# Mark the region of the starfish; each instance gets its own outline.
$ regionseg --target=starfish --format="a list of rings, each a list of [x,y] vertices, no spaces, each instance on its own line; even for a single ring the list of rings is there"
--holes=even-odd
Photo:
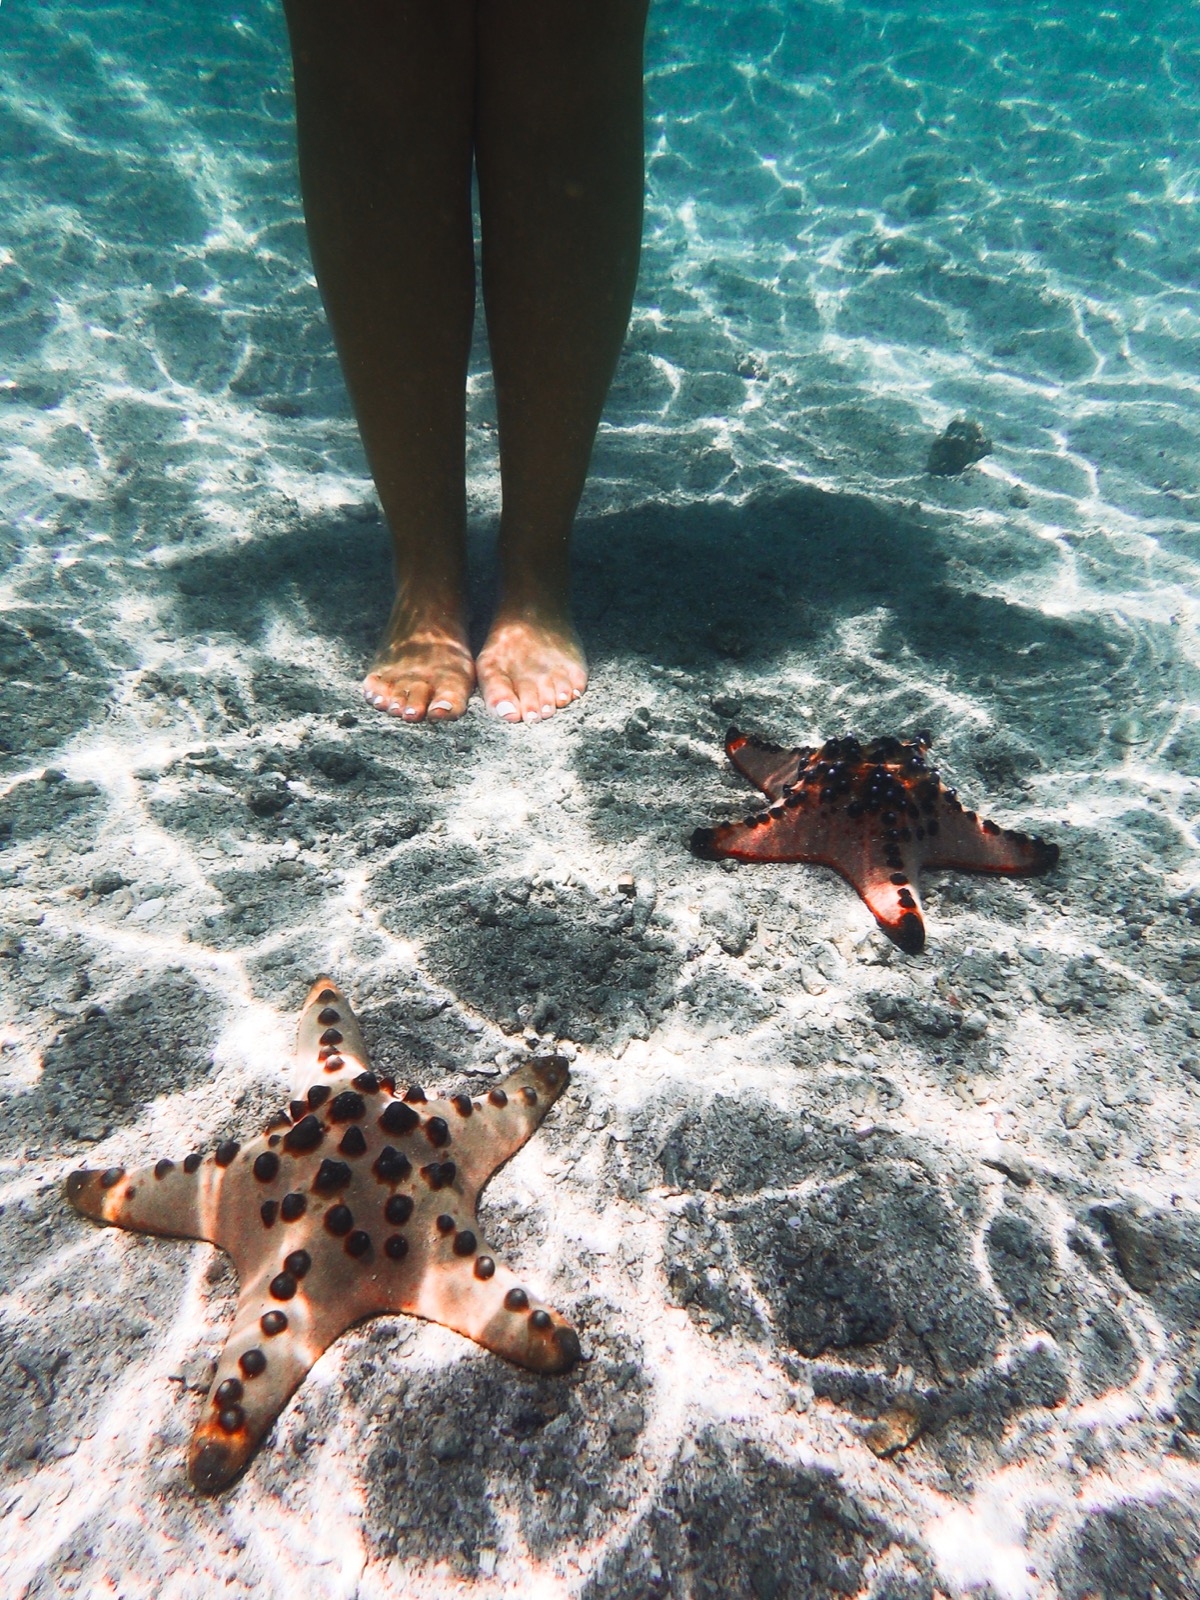
[[[231,1255],[240,1279],[240,1298],[190,1450],[189,1477],[202,1493],[221,1491],[243,1470],[265,1432],[325,1349],[350,1325],[373,1315],[402,1311],[444,1324],[532,1371],[557,1374],[580,1358],[579,1340],[570,1325],[540,1302],[480,1239],[476,1211],[479,1192],[493,1172],[528,1140],[566,1084],[568,1072],[562,1057],[530,1059],[482,1097],[428,1098],[419,1086],[396,1094],[394,1083],[371,1072],[360,1029],[345,996],[323,977],[312,986],[301,1017],[296,1054],[296,1097],[261,1137],[243,1144],[229,1138],[204,1157],[198,1152],[128,1172],[123,1167],[71,1173],[65,1189],[75,1208],[94,1220],[152,1234],[208,1240]]]
[[[982,819],[965,808],[924,759],[932,736],[918,733],[910,742],[887,736],[864,744],[854,737],[829,739],[821,748],[798,747],[789,751],[729,728],[724,745],[732,763],[769,799],[768,809],[738,822],[693,832],[690,849],[701,858],[824,864],[837,870],[858,891],[885,933],[907,953],[916,955],[925,947],[925,925],[917,894],[921,868],[945,868],[1021,876],[1044,874],[1057,864],[1060,847]]]

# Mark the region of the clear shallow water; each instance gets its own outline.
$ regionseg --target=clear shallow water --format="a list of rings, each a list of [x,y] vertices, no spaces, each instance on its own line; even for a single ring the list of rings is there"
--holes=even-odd
[[[1081,17],[1073,6],[656,5],[648,39],[648,203],[644,262],[635,317],[597,451],[585,514],[632,506],[734,502],[800,484],[868,494],[887,507],[924,502],[943,558],[966,563],[964,586],[1057,613],[1103,615],[1105,640],[1138,677],[1162,749],[1180,729],[1156,695],[1161,661],[1193,668],[1197,482],[1196,118],[1200,107],[1200,38],[1193,9],[1183,5],[1122,6]],[[363,502],[370,492],[309,267],[294,175],[288,71],[280,16],[272,5],[204,9],[173,5],[8,9],[0,74],[0,193],[5,219],[0,285],[5,594],[18,605],[64,559],[100,560],[110,588],[114,555],[152,566],[245,532],[255,516]],[[977,416],[997,445],[984,467],[948,483],[923,477],[929,441],[954,415]],[[473,385],[472,494],[481,515],[495,511],[497,487],[482,329]]]
[[[1196,1492],[1165,1409],[1196,1369],[1170,1366],[1174,1283],[1146,1304],[1062,1244],[1097,1193],[1140,1196],[1194,1219],[1197,839],[1197,130],[1200,24],[1192,7],[656,5],[648,38],[647,225],[640,291],[580,521],[580,613],[597,675],[583,708],[522,744],[472,718],[444,738],[339,723],[386,605],[386,547],[309,267],[296,186],[285,41],[275,7],[10,4],[0,11],[0,699],[4,916],[6,1181],[23,1206],[65,1161],[223,1130],[232,1096],[273,1092],[297,985],[325,959],[356,975],[379,1046],[450,1069],[506,1047],[532,1017],[595,1047],[576,1074],[657,1153],[626,1169],[632,1194],[659,1183],[661,1130],[736,1070],[795,1122],[892,1120],[923,1158],[973,1302],[989,1299],[982,1214],[1003,1202],[978,1179],[986,1140],[1019,1143],[1036,1174],[1018,1201],[1066,1287],[980,1349],[1002,1378],[1055,1326],[1073,1387],[1062,1411],[1020,1400],[1006,1460],[939,1441],[919,1468],[855,1464],[864,1505],[892,1504],[953,1575],[1017,1596],[1044,1594],[1086,1470],[1164,1498]],[[932,726],[965,795],[1064,843],[1064,873],[1050,884],[929,885],[931,956],[923,968],[882,969],[856,901],[823,874],[704,880],[682,854],[689,827],[745,800],[718,776],[719,731],[730,714],[780,739]],[[112,1570],[170,1571],[170,1532],[151,1518],[133,1563],[94,1480],[133,1449],[128,1522],[179,1463],[192,1401],[171,1410],[168,1377],[221,1321],[192,1252],[157,1279],[138,1252],[82,1237],[47,1186],[42,1243],[10,1207],[11,1316],[37,1350],[71,1347],[77,1367],[25,1508],[62,1570],[98,1547]],[[645,1357],[646,1390],[663,1381],[656,1463],[674,1472],[672,1370],[700,1371],[773,1449],[783,1423],[735,1346],[685,1329]],[[630,1262],[589,1265],[614,1321],[635,1320],[671,1222],[640,1212]],[[524,1198],[534,1215],[603,1233],[601,1143],[576,1128],[579,1181]],[[472,372],[471,493],[481,545],[498,500],[483,333]],[[662,892],[654,945],[611,956],[612,883],[631,863]],[[978,418],[995,450],[959,480],[925,476],[930,439],[960,415]],[[398,1502],[420,1526],[426,1473],[397,1487],[372,1463],[372,1537]],[[846,1424],[817,1413],[796,1435],[807,1459],[845,1463]],[[722,1172],[728,1119],[719,1107],[682,1137]],[[425,1390],[453,1404],[454,1352],[425,1337]],[[635,1550],[642,1480],[595,1537]],[[835,1209],[843,1174],[797,1163],[794,1188]],[[370,1413],[330,1401],[324,1420],[345,1419],[346,1459],[358,1464]],[[293,1579],[274,1524],[251,1540],[258,1571]],[[86,1314],[98,1252],[124,1322]],[[1087,1353],[1089,1307],[1137,1361]],[[1141,1508],[1145,1550],[1176,1549],[1179,1530]],[[295,798],[265,819],[243,803],[286,777]],[[954,1006],[979,1008],[987,1033],[968,1047],[953,1033]],[[584,1022],[605,959],[616,960],[613,1006]],[[576,1294],[570,1236],[540,1268]],[[1098,1516],[1078,1589],[1106,1570]]]

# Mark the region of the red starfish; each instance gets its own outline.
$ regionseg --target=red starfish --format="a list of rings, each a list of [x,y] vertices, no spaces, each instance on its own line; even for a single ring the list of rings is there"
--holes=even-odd
[[[864,744],[852,737],[828,740],[822,747],[785,749],[729,729],[725,749],[737,769],[768,797],[769,809],[738,822],[693,832],[691,851],[707,860],[728,857],[749,861],[819,863],[836,869],[858,891],[887,935],[909,954],[919,953],[925,945],[925,928],[917,893],[917,879],[923,866],[1024,876],[1042,874],[1056,866],[1060,847],[982,819],[967,809],[924,761],[932,736],[918,733],[910,743],[889,736]]]

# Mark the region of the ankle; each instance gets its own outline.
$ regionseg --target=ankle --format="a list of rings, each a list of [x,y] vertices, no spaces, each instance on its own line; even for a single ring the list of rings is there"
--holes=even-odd
[[[519,580],[505,578],[501,584],[495,612],[496,620],[528,622],[535,625],[571,623],[569,584],[538,576],[523,575]]]
[[[389,629],[432,629],[455,635],[466,635],[466,614],[465,599],[461,590],[454,588],[418,589],[411,585],[403,585],[398,589],[389,620]]]

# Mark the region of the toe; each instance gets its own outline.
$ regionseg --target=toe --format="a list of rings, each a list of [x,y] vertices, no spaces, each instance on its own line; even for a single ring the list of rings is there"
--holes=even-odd
[[[547,700],[538,681],[531,678],[519,682],[517,686],[521,718],[525,723],[539,722],[545,714],[553,714],[553,706],[546,713],[543,708],[547,705]]]
[[[397,714],[400,706],[404,704],[404,692],[375,674],[369,674],[362,686],[362,691],[365,698],[374,708],[386,714]]]
[[[486,687],[485,697],[489,710],[511,723],[521,720],[522,712],[519,695],[510,677],[505,673],[496,673],[489,681]]]
[[[418,680],[408,684],[400,713],[405,720],[416,721],[424,718],[431,696],[431,688],[427,682]]]
[[[435,685],[427,709],[427,717],[431,720],[451,720],[462,716],[466,707],[466,698],[459,683],[448,681],[442,681]]]

